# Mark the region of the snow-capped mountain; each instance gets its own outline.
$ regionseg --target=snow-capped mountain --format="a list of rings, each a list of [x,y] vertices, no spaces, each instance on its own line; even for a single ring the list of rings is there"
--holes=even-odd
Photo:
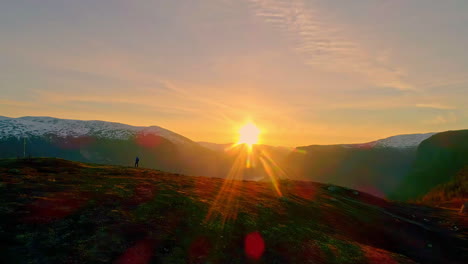
[[[156,126],[144,127],[134,126],[118,123],[99,121],[88,121],[61,119],[49,117],[24,117],[16,118],[0,117],[0,158],[31,157],[53,157],[76,161],[127,166],[132,166],[135,158],[139,156],[141,166],[180,174],[193,175],[203,175],[213,177],[224,177],[227,166],[220,162],[217,154],[201,146],[189,139],[166,129]]]
[[[150,134],[160,136],[178,145],[182,144],[185,145],[198,144],[183,136],[166,129],[156,126],[143,127],[141,126],[133,126],[120,123],[100,121],[88,121],[64,119],[49,117],[31,117],[31,116],[16,118],[12,118],[0,116],[0,139],[8,137],[13,137],[20,138],[34,136],[43,136],[52,135],[60,137],[70,137],[91,136],[99,138],[120,139],[124,140],[139,135],[146,135]],[[423,141],[437,133],[426,133],[424,134],[415,134],[399,135],[361,144],[342,144],[343,147],[350,148],[382,148],[380,147],[401,148],[416,147]],[[228,144],[216,144],[203,142],[199,142],[200,146],[210,149],[223,147]]]
[[[89,121],[62,119],[47,117],[29,117],[12,118],[0,116],[0,139],[8,137],[14,137],[19,138],[35,136],[43,136],[52,135],[60,137],[70,137],[91,136],[99,138],[120,139],[124,140],[139,135],[146,135],[151,134],[160,136],[176,144],[197,144],[189,139],[166,129],[156,126],[144,127],[127,125],[119,123],[100,121]]]
[[[342,144],[343,147],[348,148],[410,148],[417,147],[423,141],[438,133],[426,133],[424,134],[412,134],[398,135],[378,140],[366,143],[356,144]]]
[[[423,134],[413,134],[399,135],[390,137],[383,139],[377,140],[375,143],[374,147],[388,147],[399,148],[416,147],[423,141],[436,134],[437,133],[427,133]]]

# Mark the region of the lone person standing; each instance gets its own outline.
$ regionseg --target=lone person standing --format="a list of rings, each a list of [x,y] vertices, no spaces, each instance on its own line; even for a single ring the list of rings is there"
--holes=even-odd
[[[135,160],[135,168],[139,166],[139,157],[137,156]]]

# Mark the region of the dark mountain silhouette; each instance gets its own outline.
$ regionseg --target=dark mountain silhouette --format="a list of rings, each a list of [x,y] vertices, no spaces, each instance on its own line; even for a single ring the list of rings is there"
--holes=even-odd
[[[436,186],[450,181],[464,168],[468,165],[468,130],[460,130],[458,131],[450,131],[439,133],[422,142],[417,149],[417,156],[411,170],[398,187],[389,197],[400,200],[415,199],[419,198],[427,193]]]
[[[381,147],[377,148],[371,147],[359,147],[347,148],[340,145],[297,147],[296,151],[290,154],[285,161],[284,165],[287,169],[288,173],[291,179],[309,180],[346,186],[365,191],[383,197],[394,191],[409,171],[416,157],[416,147],[399,148]]]
[[[468,166],[467,166],[456,174],[456,176],[448,182],[440,184],[433,188],[418,201],[427,204],[434,206],[459,209],[468,201]]]

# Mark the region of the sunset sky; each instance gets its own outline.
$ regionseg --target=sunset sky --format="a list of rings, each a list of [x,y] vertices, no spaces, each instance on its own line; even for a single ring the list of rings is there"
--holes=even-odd
[[[134,125],[158,125],[198,141],[222,143],[234,142],[239,125],[251,120],[261,128],[261,143],[289,146],[365,142],[398,134],[431,132],[468,128],[468,0],[363,0],[359,1],[265,0],[231,0],[89,1],[15,0],[0,2],[0,115],[12,117],[27,116],[49,116],[73,119],[114,121]]]

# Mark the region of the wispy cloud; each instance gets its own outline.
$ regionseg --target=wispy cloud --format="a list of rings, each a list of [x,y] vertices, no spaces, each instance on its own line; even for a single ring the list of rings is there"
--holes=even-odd
[[[444,76],[444,78],[436,79],[433,78],[426,82],[421,84],[424,88],[441,88],[449,86],[453,86],[467,84],[468,82],[468,74],[464,73],[462,74],[453,74],[453,76]]]
[[[375,85],[403,90],[413,89],[412,85],[402,80],[406,73],[402,70],[389,64],[389,51],[387,50],[375,56],[370,55],[360,44],[343,33],[347,30],[334,21],[326,18],[322,12],[312,9],[301,0],[250,0],[253,4],[255,15],[261,18],[266,22],[278,27],[286,33],[291,35],[298,43],[295,49],[299,52],[305,55],[305,60],[306,64],[324,69],[330,71],[359,74]]]
[[[16,100],[0,99],[0,106],[6,106],[21,107],[28,107],[33,106],[36,104],[29,102],[22,101]],[[1,107],[0,108],[1,111]]]
[[[430,103],[428,104],[416,104],[416,107],[421,108],[426,108],[442,110],[451,110],[456,109],[456,107],[442,104],[436,103]]]
[[[454,112],[448,112],[450,113],[436,115],[434,118],[427,120],[424,122],[425,124],[434,125],[439,125],[455,123],[459,120],[458,119]]]

